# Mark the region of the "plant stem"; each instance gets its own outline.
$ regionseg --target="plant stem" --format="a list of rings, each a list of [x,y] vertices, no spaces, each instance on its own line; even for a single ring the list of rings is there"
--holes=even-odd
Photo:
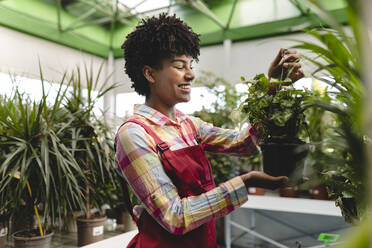
[[[89,185],[88,181],[85,181],[85,188],[86,186],[85,193],[85,197],[86,213],[86,218],[89,219],[91,218],[90,207],[90,196]],[[88,167],[88,156],[86,156],[85,166],[87,170]]]

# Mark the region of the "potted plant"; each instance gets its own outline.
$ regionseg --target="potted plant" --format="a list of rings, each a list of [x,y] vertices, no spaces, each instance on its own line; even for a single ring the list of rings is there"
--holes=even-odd
[[[74,159],[69,149],[65,145],[64,136],[71,119],[69,115],[62,107],[65,92],[62,88],[65,78],[63,78],[53,103],[48,104],[43,79],[41,72],[41,80],[43,88],[42,98],[34,101],[24,94],[22,95],[16,88],[11,97],[0,106],[0,138],[0,147],[4,153],[0,168],[0,194],[2,203],[6,203],[6,209],[13,220],[13,226],[22,226],[23,230],[13,233],[14,242],[16,247],[48,247],[53,234],[53,226],[67,216],[73,204],[79,205],[83,198],[83,193],[76,180],[76,175],[84,177],[84,173]],[[36,229],[34,224],[36,218]]]
[[[242,77],[242,81],[247,84],[249,88],[245,96],[246,98],[239,108],[240,111],[248,116],[249,122],[262,128],[262,131],[266,136],[260,144],[263,155],[263,167],[265,172],[271,175],[276,176],[284,175],[289,176],[291,175],[290,179],[297,180],[303,177],[301,172],[294,176],[293,173],[308,152],[304,141],[299,138],[299,134],[306,126],[304,100],[311,94],[309,91],[296,89],[291,85],[287,84],[291,81],[284,76],[279,80],[273,79],[269,80],[263,73],[255,76],[252,81],[247,81]],[[270,92],[273,87],[276,92]]]
[[[367,163],[366,144],[370,142],[363,129],[364,123],[363,107],[365,100],[365,91],[361,68],[363,58],[359,27],[357,1],[347,1],[350,28],[350,32],[346,33],[343,27],[337,22],[335,17],[323,8],[320,1],[306,1],[318,15],[321,21],[331,27],[327,29],[307,30],[306,32],[317,40],[317,42],[301,41],[296,47],[311,52],[305,58],[315,66],[313,76],[326,83],[333,90],[327,93],[331,96],[332,101],[326,101],[320,97],[315,97],[309,101],[309,105],[321,108],[332,114],[334,122],[328,137],[322,140],[322,147],[317,147],[318,157],[314,167],[321,172],[322,178],[327,187],[329,192],[339,206],[346,221],[352,223],[357,223],[364,217],[366,208]]]
[[[99,213],[95,214],[90,213],[94,207],[99,210],[106,193],[98,190],[101,185],[110,183],[114,186],[113,175],[115,175],[114,145],[113,130],[95,114],[94,109],[99,99],[103,97],[106,93],[116,87],[116,85],[108,85],[107,80],[100,82],[100,75],[102,68],[102,64],[96,75],[85,66],[84,71],[85,78],[81,77],[81,72],[78,67],[72,77],[72,89],[71,94],[67,96],[65,109],[74,117],[69,127],[71,143],[72,154],[79,166],[84,171],[85,177],[81,177],[77,179],[80,187],[84,190],[84,216],[77,219],[78,235],[78,246],[86,245],[101,240],[103,237],[104,224],[106,217]],[[102,83],[102,87],[98,88],[99,83]]]

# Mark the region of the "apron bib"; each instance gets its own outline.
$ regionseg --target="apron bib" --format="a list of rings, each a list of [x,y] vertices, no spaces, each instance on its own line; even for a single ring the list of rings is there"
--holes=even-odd
[[[215,188],[215,186],[210,163],[205,155],[204,149],[199,136],[192,122],[188,119],[186,119],[193,129],[194,136],[198,144],[180,149],[175,151],[171,151],[167,143],[162,141],[154,131],[147,125],[137,118],[133,118],[127,121],[136,123],[143,127],[146,131],[156,142],[156,148],[161,158],[164,170],[177,188],[180,198],[199,195]],[[132,239],[127,248],[197,248],[201,247],[206,248],[218,248],[216,241],[216,231],[214,219],[183,235],[178,235],[172,234],[166,230],[151,216],[144,210],[137,223],[140,232]]]

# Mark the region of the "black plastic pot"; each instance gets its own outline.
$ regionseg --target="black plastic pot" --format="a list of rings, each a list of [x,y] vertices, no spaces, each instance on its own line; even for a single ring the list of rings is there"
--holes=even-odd
[[[305,143],[300,140],[297,140],[292,143],[273,142],[261,143],[260,146],[262,151],[263,157],[263,162],[264,172],[270,175],[275,176],[289,176],[295,171],[298,166],[302,165],[302,161],[307,156],[308,150],[306,146],[304,146]]]

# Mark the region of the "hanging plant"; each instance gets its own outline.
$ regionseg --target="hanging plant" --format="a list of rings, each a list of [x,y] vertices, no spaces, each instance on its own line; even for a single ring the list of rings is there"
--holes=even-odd
[[[269,79],[263,74],[256,75],[252,80],[246,80],[242,77],[242,82],[248,85],[248,89],[245,95],[245,99],[236,111],[243,113],[247,116],[249,123],[261,128],[265,136],[260,144],[263,154],[264,171],[269,174],[275,176],[285,175],[290,176],[290,182],[296,182],[302,178],[302,173],[301,169],[302,161],[307,153],[307,147],[304,141],[299,138],[299,133],[304,130],[306,126],[305,113],[305,107],[304,103],[311,94],[309,90],[301,90],[297,89],[291,84],[291,80],[286,76],[291,74],[291,69],[286,72],[283,72],[279,79]]]

